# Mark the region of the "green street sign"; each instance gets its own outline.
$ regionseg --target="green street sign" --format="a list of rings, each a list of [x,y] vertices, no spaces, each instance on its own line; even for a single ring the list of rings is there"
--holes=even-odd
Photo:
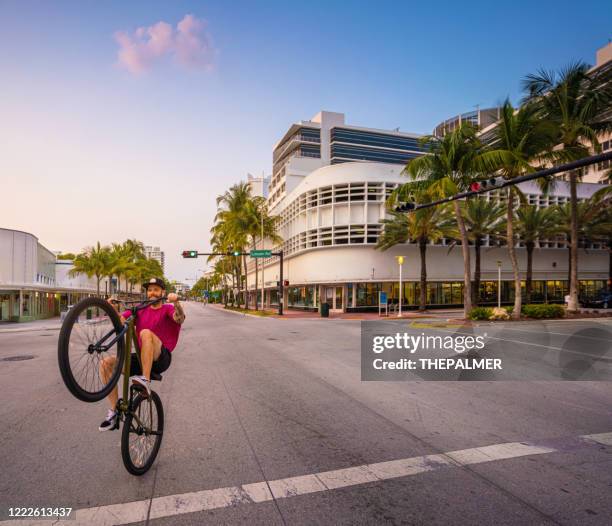
[[[250,257],[257,258],[271,257],[272,251],[270,250],[253,250],[251,251],[250,252]]]

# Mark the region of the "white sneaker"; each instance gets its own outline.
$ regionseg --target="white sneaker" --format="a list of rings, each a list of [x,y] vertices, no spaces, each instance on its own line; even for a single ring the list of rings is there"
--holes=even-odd
[[[118,415],[116,411],[110,408],[107,413],[106,419],[101,423],[99,427],[99,431],[104,431],[115,430],[119,428]]]
[[[145,376],[141,375],[142,376],[135,376],[131,377],[132,383],[132,385],[139,387],[145,390],[146,396],[150,396],[151,392],[150,387],[150,382]]]

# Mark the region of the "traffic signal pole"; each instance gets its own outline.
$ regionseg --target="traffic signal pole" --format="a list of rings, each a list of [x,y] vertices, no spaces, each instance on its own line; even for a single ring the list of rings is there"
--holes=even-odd
[[[529,181],[544,177],[547,177],[561,173],[579,169],[583,167],[609,160],[612,160],[612,151],[602,153],[550,168],[541,170],[511,179],[507,180],[500,180],[499,184],[491,185],[487,185],[477,190],[466,191],[443,199],[427,203],[420,204],[414,203],[403,203],[395,209],[399,212],[412,212],[418,210],[432,207],[458,200],[489,192],[503,188],[517,185],[523,182]]]

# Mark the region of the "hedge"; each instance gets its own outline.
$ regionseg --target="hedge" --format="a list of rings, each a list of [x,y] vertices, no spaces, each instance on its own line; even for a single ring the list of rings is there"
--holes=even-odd
[[[522,314],[527,317],[539,319],[546,318],[561,318],[565,316],[565,310],[563,306],[558,304],[529,304],[522,307]]]

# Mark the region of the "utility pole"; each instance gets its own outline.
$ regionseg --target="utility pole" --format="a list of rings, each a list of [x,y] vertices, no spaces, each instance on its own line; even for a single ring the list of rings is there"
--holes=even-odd
[[[264,299],[265,289],[264,274],[265,262],[262,257],[261,271],[262,275],[261,290],[261,310],[264,310],[265,303]],[[262,249],[264,249],[264,209],[262,205],[261,216],[261,231]]]

